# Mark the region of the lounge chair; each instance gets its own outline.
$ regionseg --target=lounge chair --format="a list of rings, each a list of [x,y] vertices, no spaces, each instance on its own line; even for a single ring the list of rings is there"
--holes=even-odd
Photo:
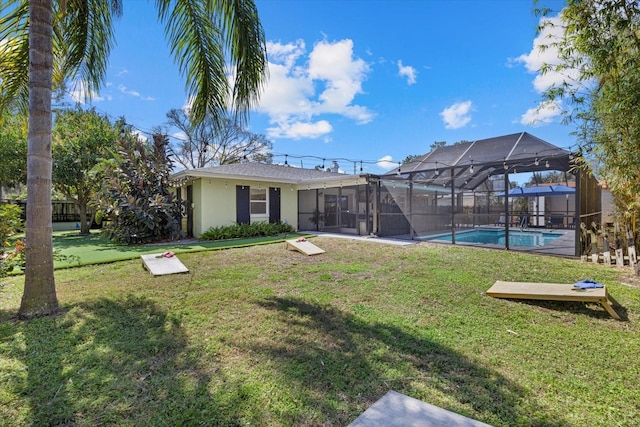
[[[495,225],[505,225],[506,221],[505,220],[505,214],[500,214],[500,216],[497,221],[496,219]]]

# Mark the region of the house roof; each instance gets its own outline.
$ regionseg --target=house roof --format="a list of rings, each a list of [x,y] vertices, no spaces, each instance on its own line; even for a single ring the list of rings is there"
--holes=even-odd
[[[513,134],[451,145],[438,148],[385,174],[385,178],[399,176],[406,180],[410,175],[414,179],[420,179],[435,185],[442,185],[449,186],[453,180],[455,187],[473,189],[477,187],[490,176],[508,173],[534,172],[548,170],[568,171],[571,166],[571,153],[549,143],[526,132]]]
[[[208,167],[190,170],[183,170],[172,175],[173,180],[178,180],[187,178],[206,178],[249,179],[257,181],[272,181],[282,183],[295,184],[322,181],[333,181],[350,178],[353,178],[353,175],[324,171],[313,169],[307,169],[274,164],[248,162]]]

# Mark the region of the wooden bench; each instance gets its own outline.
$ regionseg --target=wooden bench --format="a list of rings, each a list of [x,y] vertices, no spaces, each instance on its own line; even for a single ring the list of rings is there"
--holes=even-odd
[[[606,287],[582,289],[576,288],[571,284],[536,283],[526,282],[516,282],[496,281],[494,285],[486,291],[486,295],[497,298],[563,301],[591,302],[600,304],[614,319],[620,320],[619,316],[613,308],[613,304],[618,304],[607,292]]]

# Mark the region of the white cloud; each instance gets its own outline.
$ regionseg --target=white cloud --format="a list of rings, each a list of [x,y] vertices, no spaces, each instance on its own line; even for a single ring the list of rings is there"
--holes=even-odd
[[[131,130],[129,134],[136,138],[140,141],[144,142],[148,142],[149,140],[150,139],[139,130]]]
[[[554,85],[560,85],[566,80],[570,80],[578,75],[575,70],[566,70],[562,73],[550,70],[543,74],[539,71],[546,65],[556,66],[560,64],[558,49],[554,44],[558,42],[562,37],[564,32],[564,26],[562,20],[559,16],[550,18],[542,18],[540,22],[542,29],[538,35],[533,41],[533,45],[531,51],[511,60],[516,63],[523,63],[528,72],[537,74],[533,82],[534,89],[540,94]]]
[[[536,108],[532,108],[522,115],[520,120],[520,124],[531,126],[540,126],[544,124],[552,123],[562,110],[561,101],[544,101]]]
[[[392,156],[388,155],[386,155],[379,159],[378,158],[377,165],[381,168],[387,170],[392,169],[398,166],[398,162],[394,162]]]
[[[472,110],[472,103],[469,99],[469,101],[455,103],[452,105],[444,109],[440,114],[445,124],[445,129],[458,129],[463,127],[471,121],[470,113]]]
[[[309,122],[279,123],[277,127],[271,127],[267,129],[267,135],[272,138],[282,138],[293,139],[310,138],[312,139],[321,137],[330,133],[333,129],[330,123],[325,120],[321,120],[315,123]]]
[[[414,67],[410,66],[403,66],[402,61],[398,61],[397,66],[398,64],[398,73],[400,77],[406,77],[408,85],[412,85],[416,83],[417,75],[417,71]]]
[[[88,100],[99,102],[106,99],[95,92],[88,89],[86,82],[80,81],[79,80],[71,83],[69,92],[68,93],[72,100],[77,103],[84,104]],[[112,98],[108,97],[106,98],[110,100]]]
[[[179,132],[174,132],[171,136],[171,138],[173,138],[177,140],[184,141],[188,140],[188,136],[185,132],[181,131],[177,131]]]
[[[187,98],[184,103],[181,109],[186,115],[189,115],[193,106],[193,104],[195,100],[195,96],[192,95]]]
[[[118,90],[122,93],[128,95],[139,98],[144,101],[154,101],[155,99],[156,98],[141,95],[138,91],[126,89],[128,88],[122,84],[118,86]]]
[[[564,24],[559,15],[555,17],[546,17],[539,20],[542,30],[534,40],[531,51],[509,61],[513,63],[522,63],[530,73],[535,74],[532,84],[535,91],[540,94],[555,86],[566,84],[570,86],[579,84],[577,78],[579,74],[577,70],[566,68],[561,72],[553,70],[554,66],[561,64],[556,44],[564,35]],[[542,101],[538,107],[529,109],[521,116],[520,123],[525,125],[538,126],[554,122],[556,118],[562,114],[561,102]],[[543,74],[541,70],[548,66],[547,71]]]
[[[312,51],[308,55],[308,60],[304,62],[306,52],[304,40],[284,44],[273,42],[267,42],[267,50],[269,58],[269,80],[261,97],[258,110],[268,115],[272,126],[269,130],[269,136],[292,139],[325,137],[333,129],[328,119],[314,120],[319,115],[333,114],[349,118],[362,125],[369,122],[376,116],[367,107],[353,104],[356,95],[363,94],[362,85],[369,71],[369,66],[364,60],[353,57],[353,42],[347,39],[335,42],[321,41],[315,44]]]

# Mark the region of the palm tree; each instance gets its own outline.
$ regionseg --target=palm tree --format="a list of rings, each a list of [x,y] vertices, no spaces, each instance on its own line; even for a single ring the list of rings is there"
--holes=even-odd
[[[88,95],[97,92],[105,79],[109,53],[114,41],[112,18],[121,16],[123,0],[3,0],[0,4],[0,112],[9,110],[29,112],[29,127],[27,165],[27,204],[25,285],[19,315],[26,318],[54,313],[58,308],[53,270],[51,207],[51,181],[52,165],[51,150],[52,128],[51,100],[53,91],[60,89],[69,78],[82,81]],[[158,18],[163,23],[172,54],[186,80],[187,92],[193,99],[192,112],[194,121],[201,121],[207,114],[222,115],[230,106],[244,119],[248,110],[256,103],[266,71],[266,43],[253,0],[155,0]],[[230,70],[234,76],[231,84],[228,77]]]

